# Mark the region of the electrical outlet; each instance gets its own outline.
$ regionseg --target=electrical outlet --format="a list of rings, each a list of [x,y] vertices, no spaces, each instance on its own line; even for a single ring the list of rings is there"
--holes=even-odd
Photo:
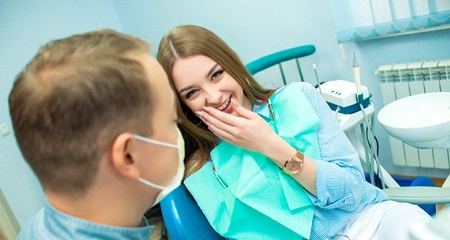
[[[5,124],[0,124],[0,134],[2,137],[7,135],[11,132],[10,131],[7,125]]]

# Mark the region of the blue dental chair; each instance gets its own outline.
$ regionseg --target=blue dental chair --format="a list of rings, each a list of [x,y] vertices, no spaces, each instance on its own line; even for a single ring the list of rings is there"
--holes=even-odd
[[[181,184],[180,186],[163,199],[160,203],[162,214],[167,231],[170,237],[170,239],[175,240],[181,239],[186,240],[192,240],[203,239],[214,240],[223,239],[211,226],[192,197],[187,194],[184,184]]]
[[[160,205],[166,228],[171,239],[176,240],[181,239],[185,240],[208,239],[225,239],[217,234],[211,226],[197,204],[187,192],[183,184],[175,190],[161,201]],[[449,190],[441,188],[432,188],[434,185],[430,179],[426,177],[421,177],[414,179],[403,179],[394,177],[401,187],[399,188],[388,188],[384,190],[393,200],[403,202],[409,202],[420,206],[431,215],[435,215],[435,203],[450,203],[450,197]],[[277,65],[284,84],[287,84],[285,73],[282,63],[286,62],[291,60],[295,62],[301,81],[304,81],[300,66],[299,58],[308,56],[314,53],[316,49],[313,45],[305,45],[281,51],[265,56],[247,64],[246,66],[250,73],[254,75],[262,71]],[[418,196],[415,190],[412,186],[421,186],[419,189],[429,194],[429,196]],[[450,175],[445,185],[450,188]]]

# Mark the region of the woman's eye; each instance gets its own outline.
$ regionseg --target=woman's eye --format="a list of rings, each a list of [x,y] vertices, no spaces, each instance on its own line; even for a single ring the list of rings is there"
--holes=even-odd
[[[189,99],[192,95],[196,93],[198,90],[193,90],[189,91],[185,96],[185,99]]]
[[[215,72],[214,72],[212,76],[213,81],[214,80],[221,76],[224,71],[225,70],[219,70]]]

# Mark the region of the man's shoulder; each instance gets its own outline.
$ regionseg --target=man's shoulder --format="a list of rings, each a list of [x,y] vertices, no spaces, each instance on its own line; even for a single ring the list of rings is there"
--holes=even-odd
[[[44,239],[44,236],[42,236],[43,232],[39,230],[40,226],[43,226],[44,214],[44,208],[42,208],[39,212],[29,219],[22,227],[17,238],[17,240],[23,240],[40,239]]]

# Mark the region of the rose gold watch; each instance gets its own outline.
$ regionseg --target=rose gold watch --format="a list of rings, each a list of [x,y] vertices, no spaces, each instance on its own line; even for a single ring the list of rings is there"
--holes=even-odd
[[[287,160],[285,164],[284,165],[283,172],[288,173],[286,174],[293,175],[298,173],[302,170],[304,161],[304,154],[297,150],[296,153],[291,159]]]

